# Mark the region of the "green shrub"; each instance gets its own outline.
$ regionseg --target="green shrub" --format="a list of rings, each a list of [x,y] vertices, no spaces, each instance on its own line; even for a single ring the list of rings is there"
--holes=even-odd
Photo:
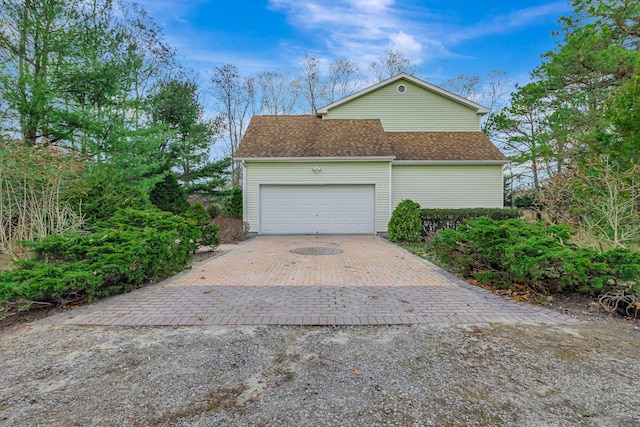
[[[481,217],[486,217],[495,220],[504,220],[522,217],[522,213],[519,209],[505,208],[463,208],[461,209],[422,209],[420,216],[422,224],[422,235],[425,237],[430,236],[441,230],[448,229],[455,229],[465,221]]]
[[[218,235],[219,228],[215,225],[210,223],[211,219],[205,207],[200,203],[195,203],[182,215],[196,224],[201,229],[201,237],[198,241],[199,246],[209,246],[211,251],[215,249],[220,243]]]
[[[202,227],[209,223],[211,217],[202,203],[195,203],[188,208],[182,215],[183,217],[192,221],[198,226]]]
[[[539,223],[529,223],[520,219],[497,221],[483,217],[466,222],[456,230],[444,230],[433,241],[434,249],[440,260],[459,271],[466,277],[474,277],[479,280],[491,283],[496,286],[509,286],[513,284],[523,284],[535,291],[543,293],[567,291],[594,292],[603,289],[613,277],[610,267],[593,248],[579,248],[569,243],[572,234],[568,226],[564,225],[545,226]]]
[[[87,223],[92,227],[97,223],[108,220],[115,214],[118,209],[124,209],[129,208],[143,210],[153,208],[147,193],[141,189],[130,184],[98,177],[99,178],[90,179],[80,184],[83,188],[75,191],[71,201],[78,205]]]
[[[24,303],[24,308],[28,308],[31,301],[47,302],[52,301],[60,304],[67,300],[74,300],[85,295],[90,296],[99,296],[102,283],[102,278],[91,270],[87,264],[80,263],[58,264],[50,264],[31,261],[18,261],[19,269],[0,273],[0,302],[12,301],[13,302]]]
[[[198,242],[202,246],[209,246],[210,250],[214,250],[220,243],[220,238],[218,237],[218,233],[219,229],[217,225],[213,224],[207,224],[201,228],[202,236]]]
[[[29,244],[34,254],[34,260],[19,262],[17,269],[0,274],[0,302],[49,301],[62,304],[66,301],[114,294],[129,291],[145,283],[163,279],[181,270],[190,261],[202,234],[199,228],[190,221],[159,210],[143,211],[131,209],[123,209],[116,212],[110,220],[104,222],[92,233],[83,235],[73,232],[48,237]]]
[[[222,214],[223,217],[241,219],[243,219],[243,199],[242,190],[238,188],[232,189],[232,193],[228,201]]]
[[[222,210],[220,206],[216,204],[210,204],[207,210],[208,213],[211,218],[215,218],[220,216],[222,212]]]
[[[419,204],[410,200],[404,200],[395,207],[388,225],[389,240],[392,242],[414,242],[420,239],[421,235],[421,223],[420,216],[421,208]]]
[[[533,209],[538,207],[534,195],[530,193],[527,193],[522,195],[516,196],[513,200],[513,204],[516,208],[527,209]]]
[[[159,242],[161,241],[167,257],[172,259],[161,261],[165,264],[163,276],[165,277],[179,270],[191,260],[193,253],[197,247],[197,242],[201,236],[201,232],[192,222],[166,212],[161,212],[156,210],[140,211],[129,209],[117,211],[112,220],[111,229],[126,231],[136,228],[148,233]]]
[[[151,202],[158,208],[163,211],[178,214],[184,213],[189,207],[186,194],[183,188],[178,182],[176,176],[173,174],[168,174],[163,181],[157,183],[156,185],[149,195]]]
[[[596,259],[601,262],[605,262],[610,268],[610,273],[613,280],[620,284],[633,283],[640,285],[640,252],[629,250],[631,249],[617,248],[605,252],[597,256]]]

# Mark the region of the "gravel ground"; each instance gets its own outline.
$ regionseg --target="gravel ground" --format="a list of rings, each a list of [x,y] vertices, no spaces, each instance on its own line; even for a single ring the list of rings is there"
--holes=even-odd
[[[640,426],[640,330],[638,323],[589,321],[575,326],[501,325],[432,325],[357,327],[94,327],[17,325],[0,332],[0,424],[10,426],[264,426],[389,426]]]

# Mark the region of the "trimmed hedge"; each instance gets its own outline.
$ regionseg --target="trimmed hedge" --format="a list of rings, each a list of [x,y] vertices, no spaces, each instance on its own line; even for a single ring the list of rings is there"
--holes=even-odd
[[[420,240],[421,235],[420,230],[421,225],[420,220],[420,212],[421,208],[419,204],[411,200],[403,200],[395,208],[388,224],[388,235],[389,241],[397,243],[400,242],[414,242]]]
[[[578,247],[569,243],[572,233],[567,225],[545,226],[539,223],[528,223],[521,219],[498,221],[484,217],[468,221],[456,230],[443,230],[433,241],[434,250],[439,259],[447,265],[457,270],[465,277],[471,277],[497,287],[508,287],[514,284],[522,284],[539,293],[549,293],[567,291],[575,291],[587,293],[607,291],[618,284],[639,283],[640,253],[622,249],[600,253],[592,248]]]
[[[133,209],[118,210],[109,221],[101,224],[95,232],[85,235],[73,232],[52,236],[27,244],[34,254],[34,260],[17,262],[17,269],[0,273],[0,303],[15,302],[27,310],[31,301],[50,302],[63,305],[67,302],[127,292],[145,283],[163,279],[183,269],[190,261],[201,237],[201,230],[190,221],[159,210],[141,211]]]
[[[466,220],[470,220],[482,217],[486,217],[495,220],[504,220],[522,217],[522,211],[518,209],[508,208],[463,208],[459,209],[422,209],[420,214],[422,230],[422,236],[427,237],[432,235],[441,230],[450,229],[456,229]]]

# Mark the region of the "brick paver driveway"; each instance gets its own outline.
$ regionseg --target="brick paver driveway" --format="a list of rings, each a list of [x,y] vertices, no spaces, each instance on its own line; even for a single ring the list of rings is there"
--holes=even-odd
[[[97,325],[179,325],[258,324],[350,325],[373,324],[524,322],[533,323],[572,323],[576,320],[545,308],[515,303],[470,285],[379,237],[369,236],[260,236],[241,244],[223,246],[221,255],[194,265],[193,269],[157,284],[44,319],[40,323]],[[303,253],[291,253],[293,249]]]

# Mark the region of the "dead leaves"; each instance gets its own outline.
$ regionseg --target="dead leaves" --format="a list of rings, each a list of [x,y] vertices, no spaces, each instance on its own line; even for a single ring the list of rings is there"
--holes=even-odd
[[[509,297],[518,302],[531,302],[535,304],[545,304],[547,297],[539,294],[531,290],[527,285],[521,284],[515,284],[507,289],[499,289],[484,282],[474,279],[468,279],[466,282],[472,285],[480,287],[488,291],[501,295]]]

